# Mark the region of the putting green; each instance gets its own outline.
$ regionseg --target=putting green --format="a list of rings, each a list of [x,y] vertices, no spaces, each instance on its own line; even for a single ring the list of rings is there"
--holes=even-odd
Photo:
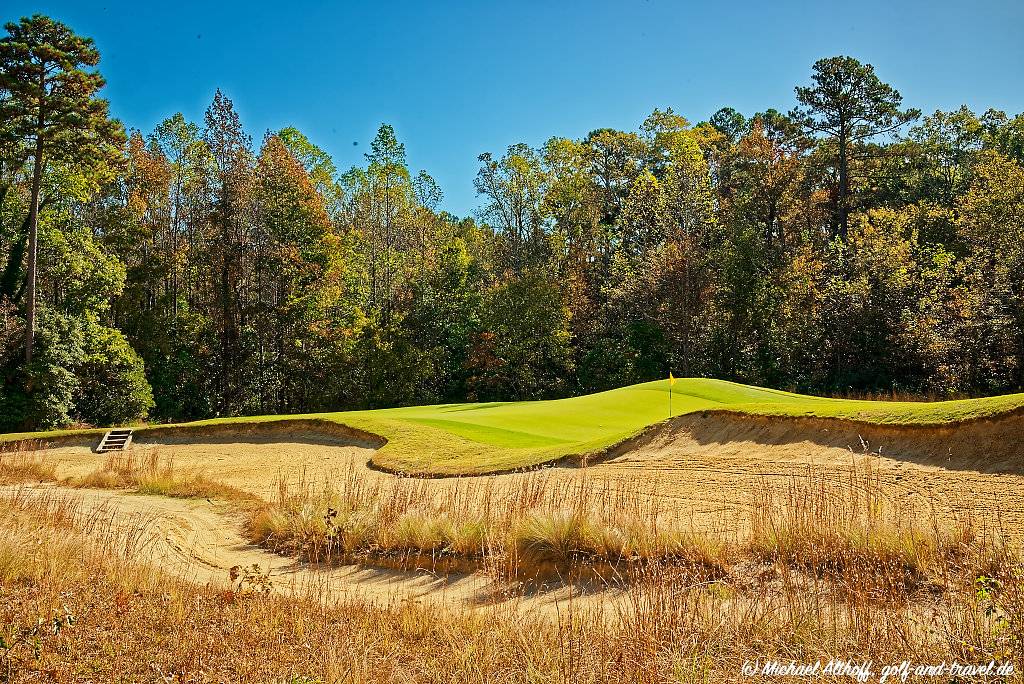
[[[296,419],[314,419],[335,422],[381,435],[389,441],[372,459],[377,466],[394,471],[440,475],[485,473],[537,465],[566,455],[583,454],[607,447],[669,417],[669,387],[666,379],[579,397],[557,400],[474,404],[454,404],[331,413],[214,419],[181,425],[193,429],[219,425],[240,425]],[[980,399],[937,402],[892,402],[827,399],[709,379],[679,379],[672,388],[672,415],[719,409],[756,415],[836,418],[878,424],[935,425],[1000,415],[1024,408],[1024,393]],[[0,436],[0,441],[52,438],[76,433],[69,431],[42,433],[19,433]],[[141,427],[137,434],[153,428]]]

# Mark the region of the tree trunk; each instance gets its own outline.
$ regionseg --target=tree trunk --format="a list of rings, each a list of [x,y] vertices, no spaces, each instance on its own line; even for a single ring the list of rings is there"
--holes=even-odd
[[[42,136],[43,120],[42,108],[40,108],[40,125],[37,133],[31,194],[29,220],[28,256],[27,273],[25,360],[29,364],[32,360],[34,340],[36,309],[36,285],[39,199],[43,165],[43,140]]]
[[[839,184],[838,201],[839,235],[844,243],[847,241],[849,216],[848,198],[849,194],[849,165],[847,145],[847,135],[844,129],[839,135]]]
[[[173,330],[177,332],[179,281],[178,265],[179,259],[179,240],[180,224],[179,219],[181,211],[180,200],[182,191],[180,175],[181,171],[179,167],[176,171],[173,212],[170,222],[170,254],[171,276],[172,320]]]

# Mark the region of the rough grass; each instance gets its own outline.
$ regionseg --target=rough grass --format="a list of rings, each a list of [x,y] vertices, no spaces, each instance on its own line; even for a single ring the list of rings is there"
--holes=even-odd
[[[656,381],[574,398],[548,401],[442,405],[334,413],[228,418],[182,424],[181,428],[201,431],[215,426],[245,426],[285,420],[317,420],[348,426],[381,436],[386,442],[373,459],[376,465],[394,472],[437,475],[478,474],[531,467],[566,456],[588,454],[616,443],[669,416],[669,390],[667,381]],[[905,425],[941,425],[1002,415],[1024,409],[1024,394],[988,398],[934,402],[898,402],[833,399],[802,395],[717,380],[680,378],[672,389],[672,415],[723,410],[737,413],[770,416],[831,418],[878,424]],[[0,442],[101,434],[102,430],[0,434]],[[143,426],[136,429],[140,436],[167,426]]]
[[[553,481],[542,471],[524,475],[519,488],[509,488],[460,480],[438,493],[427,480],[412,478],[366,481],[352,468],[347,476],[322,489],[303,482],[291,487],[281,482],[276,501],[253,513],[248,528],[250,539],[282,553],[296,554],[317,562],[406,560],[422,566],[424,553],[442,564],[447,558],[471,561],[470,569],[500,564],[506,577],[533,578],[543,573],[583,570],[594,565],[617,565],[644,559],[675,556],[677,539],[652,528],[659,515],[656,501],[649,492],[609,481],[605,496],[588,500],[589,482],[570,483]]]
[[[141,453],[130,450],[111,453],[100,467],[82,478],[69,481],[71,485],[80,487],[110,489],[129,489],[140,494],[158,495],[179,498],[214,498],[227,501],[242,502],[259,500],[255,496],[243,490],[211,480],[198,472],[181,472],[176,469],[172,458],[164,458],[158,450]]]
[[[876,597],[898,600],[914,592],[940,592],[973,581],[974,576],[1000,574],[1018,560],[999,530],[983,529],[969,514],[945,515],[935,503],[921,510],[887,499],[876,475],[865,462],[847,475],[812,469],[781,490],[766,483],[750,502],[751,517],[744,533],[714,534],[703,532],[660,510],[650,482],[618,480],[568,483],[550,478],[542,471],[524,475],[521,488],[511,489],[457,482],[440,494],[415,477],[366,483],[355,471],[329,489],[280,484],[277,501],[252,511],[247,531],[252,541],[287,555],[298,555],[312,562],[346,564],[357,562],[433,570],[486,570],[508,581],[544,581],[560,577],[625,582],[648,566],[663,564],[687,568],[705,578],[741,580],[752,567],[784,567],[814,581],[834,582]]]
[[[744,661],[874,660],[877,668],[893,662],[1021,663],[1024,656],[1024,574],[1018,561],[1007,562],[992,575],[970,577],[920,601],[895,584],[879,596],[851,584],[821,582],[776,558],[747,573],[771,574],[772,581],[751,582],[738,578],[712,578],[676,564],[651,563],[636,573],[613,608],[596,612],[570,606],[556,615],[520,611],[515,602],[459,610],[404,601],[383,609],[351,599],[329,604],[316,595],[280,596],[273,584],[247,574],[219,585],[195,586],[134,561],[139,533],[103,524],[104,518],[59,497],[19,496],[17,492],[0,496],[0,624],[6,640],[0,651],[0,672],[8,681],[343,682],[609,682],[613,683],[737,681]],[[566,528],[533,530],[544,540],[578,538],[574,522]]]
[[[847,477],[837,478],[809,468],[806,477],[794,478],[783,493],[766,486],[757,491],[751,510],[752,526],[745,550],[753,559],[791,567],[816,578],[842,583],[843,587],[891,600],[916,590],[943,591],[980,575],[1000,574],[1021,561],[1000,529],[985,528],[968,512],[942,512],[934,501],[925,510],[909,507],[899,499],[889,499],[868,462]]]
[[[42,482],[56,480],[56,474],[54,468],[47,462],[45,449],[39,443],[29,442],[12,446],[0,444],[0,484],[12,484],[30,482]]]

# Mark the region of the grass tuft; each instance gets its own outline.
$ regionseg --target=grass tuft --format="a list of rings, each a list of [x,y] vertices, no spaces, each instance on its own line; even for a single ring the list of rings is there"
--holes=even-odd
[[[180,472],[176,469],[172,458],[163,458],[158,449],[139,451],[130,449],[126,451],[112,452],[98,469],[70,483],[78,487],[109,489],[130,489],[141,494],[165,496],[177,498],[215,498],[227,501],[243,502],[256,500],[255,496],[243,490],[211,480],[197,472]]]
[[[47,462],[45,442],[30,441],[10,445],[0,444],[0,484],[15,484],[19,483],[52,481],[56,479],[55,469]]]

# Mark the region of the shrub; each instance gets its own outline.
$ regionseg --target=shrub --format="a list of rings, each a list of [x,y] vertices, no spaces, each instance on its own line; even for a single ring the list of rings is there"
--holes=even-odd
[[[84,338],[84,356],[77,369],[79,387],[75,397],[75,410],[79,417],[86,422],[102,425],[111,425],[129,422],[145,417],[154,404],[152,390],[146,378],[142,360],[119,331],[89,321]]]
[[[0,400],[0,430],[63,428],[77,419],[92,424],[110,425],[129,422],[145,417],[153,404],[152,390],[146,378],[142,360],[119,331],[102,325],[90,314],[71,316],[41,306],[33,362],[11,371],[10,388]]]
[[[9,391],[5,393],[0,406],[0,428],[6,430],[29,429],[48,429],[64,427],[70,423],[74,405],[74,397],[79,388],[79,381],[74,371],[84,358],[83,344],[84,338],[82,327],[77,319],[56,313],[40,306],[33,360],[30,364],[23,365],[14,372]]]

